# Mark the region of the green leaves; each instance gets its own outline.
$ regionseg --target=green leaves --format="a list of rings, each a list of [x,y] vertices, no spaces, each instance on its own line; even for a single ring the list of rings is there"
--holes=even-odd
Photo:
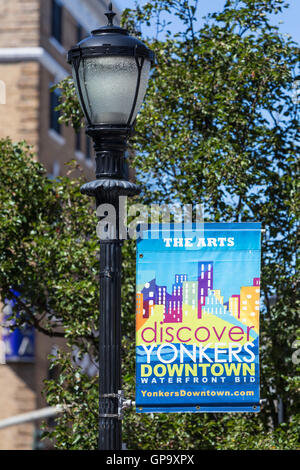
[[[46,432],[44,436],[55,440],[58,448],[62,450],[92,450],[97,448],[97,425],[98,419],[97,414],[98,404],[97,381],[97,377],[91,377],[81,372],[74,364],[72,360],[71,354],[58,352],[56,357],[53,360],[53,366],[59,367],[60,371],[59,380],[51,380],[45,381],[47,392],[47,400],[49,404],[54,406],[59,404],[65,407],[66,411],[57,416],[55,430]]]
[[[0,203],[0,289],[2,298],[14,298],[9,289],[13,288],[21,292],[21,297],[16,299],[15,312],[22,309],[27,321],[41,331],[53,336],[67,336],[71,344],[78,342],[82,338],[91,338],[93,328],[98,317],[97,266],[97,240],[95,230],[96,217],[88,199],[83,200],[79,191],[80,181],[73,182],[66,177],[55,181],[47,178],[45,170],[39,163],[35,162],[31,151],[24,143],[14,144],[9,140],[0,140]],[[18,319],[19,324],[24,320],[22,314]]]
[[[61,92],[60,99],[60,103],[56,110],[60,111],[60,116],[59,121],[63,122],[67,125],[71,125],[75,131],[79,131],[80,128],[83,127],[83,113],[78,101],[77,97],[74,83],[70,76],[61,81],[58,85],[54,85],[51,89],[59,89]],[[71,118],[70,123],[69,120],[70,116]]]

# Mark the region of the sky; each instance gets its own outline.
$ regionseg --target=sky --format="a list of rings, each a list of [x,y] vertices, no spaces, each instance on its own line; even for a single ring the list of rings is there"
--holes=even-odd
[[[288,9],[283,9],[283,13],[273,16],[273,24],[279,27],[281,33],[285,34],[289,34],[296,43],[300,44],[300,30],[299,26],[300,12],[300,0],[289,0],[290,6]],[[199,18],[200,18],[208,13],[222,9],[222,8],[226,0],[200,0],[199,3],[198,12]],[[115,3],[121,11],[126,8],[134,8],[135,4],[135,0],[116,0]],[[142,0],[138,3],[146,3],[146,0]]]

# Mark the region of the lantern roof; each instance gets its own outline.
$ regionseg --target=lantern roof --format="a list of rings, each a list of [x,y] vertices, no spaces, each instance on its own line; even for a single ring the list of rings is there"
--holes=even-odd
[[[72,63],[73,59],[79,56],[84,57],[88,57],[108,55],[139,56],[143,57],[149,60],[153,63],[155,57],[153,52],[141,41],[135,37],[129,35],[128,30],[113,24],[113,18],[115,14],[112,10],[112,6],[110,3],[109,8],[109,12],[105,13],[108,19],[108,24],[92,31],[90,36],[82,40],[69,51],[67,59],[69,63]]]

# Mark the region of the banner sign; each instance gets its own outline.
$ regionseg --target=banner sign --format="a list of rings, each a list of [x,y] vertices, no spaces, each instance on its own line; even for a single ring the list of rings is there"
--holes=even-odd
[[[257,223],[205,223],[187,228],[176,224],[167,230],[159,225],[146,228],[137,244],[136,345],[136,412],[259,412],[259,325],[261,225]]]
[[[33,362],[35,358],[35,341],[34,328],[30,327],[26,325],[22,328],[17,328],[12,331],[9,327],[14,324],[14,320],[9,320],[14,304],[14,301],[5,300],[5,304],[3,310],[3,319],[2,332],[1,336],[4,352],[3,362],[7,363],[14,362]],[[15,295],[20,295],[15,291],[14,291]]]

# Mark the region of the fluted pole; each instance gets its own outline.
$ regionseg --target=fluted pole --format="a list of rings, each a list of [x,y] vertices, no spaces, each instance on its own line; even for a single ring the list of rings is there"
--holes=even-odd
[[[121,389],[121,285],[122,243],[117,240],[112,241],[100,241],[100,296],[99,347],[99,449],[104,450],[120,450],[122,446],[122,426],[120,416],[118,416],[119,410],[119,400],[118,395]]]
[[[81,193],[96,197],[97,210],[103,204],[108,204],[114,209],[115,217],[114,222],[108,222],[106,236],[100,239],[100,301],[99,334],[99,427],[98,450],[122,450],[122,414],[120,409],[122,396],[121,365],[121,305],[122,241],[119,236],[120,231],[119,222],[119,196],[132,196],[139,193],[139,188],[133,183],[126,180],[125,152],[129,129],[126,129],[123,134],[110,132],[87,131],[94,141],[96,154],[96,180],[85,184],[81,189]]]

